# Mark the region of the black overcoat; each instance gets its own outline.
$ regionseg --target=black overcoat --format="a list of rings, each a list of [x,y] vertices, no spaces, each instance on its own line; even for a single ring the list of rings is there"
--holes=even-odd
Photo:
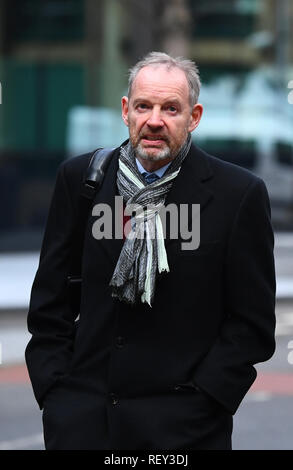
[[[44,409],[45,440],[48,448],[71,449],[171,449],[230,448],[226,441],[231,433],[232,417],[256,377],[255,364],[269,359],[274,352],[275,304],[275,280],[272,231],[268,195],[263,181],[248,171],[210,156],[193,144],[166,199],[166,204],[200,204],[200,245],[196,250],[182,251],[180,239],[172,239],[166,235],[166,248],[170,271],[158,278],[153,306],[142,304],[133,307],[112,298],[109,284],[123,243],[121,239],[97,239],[91,234],[96,217],[91,214],[87,222],[82,269],[82,291],[79,321],[75,329],[73,314],[69,306],[66,286],[71,263],[75,221],[82,178],[90,158],[90,154],[67,160],[59,169],[42,247],[39,266],[32,289],[28,325],[32,337],[26,349],[26,359],[35,395],[40,407]],[[119,149],[116,149],[94,204],[106,203],[114,209]]]

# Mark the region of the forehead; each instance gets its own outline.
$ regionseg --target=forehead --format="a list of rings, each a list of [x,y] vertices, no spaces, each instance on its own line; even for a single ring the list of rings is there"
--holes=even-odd
[[[184,72],[180,69],[176,67],[169,68],[163,65],[153,65],[144,67],[139,71],[133,83],[131,93],[131,98],[135,98],[141,95],[146,96],[144,95],[160,96],[167,99],[170,96],[179,99],[188,101],[189,97],[189,89],[187,79]]]

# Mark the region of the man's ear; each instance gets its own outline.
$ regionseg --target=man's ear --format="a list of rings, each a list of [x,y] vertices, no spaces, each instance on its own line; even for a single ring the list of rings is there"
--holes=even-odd
[[[194,105],[192,110],[191,117],[190,125],[188,129],[189,132],[191,132],[198,126],[202,116],[203,112],[203,106],[200,104],[198,103]]]
[[[124,96],[123,96],[121,101],[122,111],[122,118],[126,126],[128,126],[128,97]]]

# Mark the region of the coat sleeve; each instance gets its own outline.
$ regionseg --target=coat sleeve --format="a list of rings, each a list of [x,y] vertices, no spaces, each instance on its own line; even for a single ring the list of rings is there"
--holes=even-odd
[[[273,250],[274,246],[274,240],[270,217],[270,206],[267,191],[263,181],[257,178],[250,184],[246,190],[234,221],[228,247],[225,268],[224,286],[225,290],[225,320],[219,333],[217,340],[195,372],[194,379],[197,385],[223,405],[228,411],[234,414],[242,400],[256,378],[256,371],[253,365],[267,360],[274,354],[275,346],[275,274]]]
[[[70,195],[67,172],[69,166],[67,161],[60,166],[51,203],[41,250],[39,266],[32,287],[28,318],[28,328],[32,336],[26,348],[25,355],[29,373],[35,396],[41,409],[45,394],[62,376],[66,375],[72,354],[74,323],[75,319],[68,302],[67,285],[67,278],[70,267],[70,251],[73,240],[74,226],[76,211]]]

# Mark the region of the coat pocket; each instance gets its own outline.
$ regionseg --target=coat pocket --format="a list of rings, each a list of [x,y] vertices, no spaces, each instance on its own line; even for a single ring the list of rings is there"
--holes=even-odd
[[[222,408],[220,404],[212,397],[193,382],[189,381],[190,382],[175,384],[174,391],[183,395],[186,393],[194,394],[195,398],[199,401],[201,407],[205,408],[211,412],[218,410]]]

